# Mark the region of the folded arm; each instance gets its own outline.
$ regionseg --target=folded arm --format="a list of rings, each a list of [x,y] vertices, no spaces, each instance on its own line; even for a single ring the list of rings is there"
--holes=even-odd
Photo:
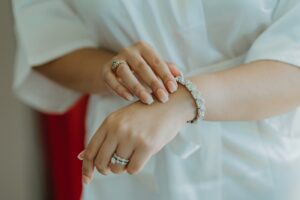
[[[114,54],[106,50],[100,50],[92,48],[86,48],[77,50],[43,65],[37,66],[34,69],[52,80],[68,88],[85,93],[98,93],[105,94],[109,92],[109,91],[100,75],[100,68],[106,63],[113,58]]]

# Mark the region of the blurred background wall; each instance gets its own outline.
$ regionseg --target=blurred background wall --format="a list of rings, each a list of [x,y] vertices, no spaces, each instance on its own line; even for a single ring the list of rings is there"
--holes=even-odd
[[[43,154],[41,146],[41,136],[37,122],[37,117],[36,113],[18,101],[12,92],[13,67],[15,47],[13,25],[13,21],[11,11],[11,0],[1,0],[0,3],[0,154],[1,158],[0,165],[0,200],[42,200],[47,199],[45,191],[45,182],[43,160]]]

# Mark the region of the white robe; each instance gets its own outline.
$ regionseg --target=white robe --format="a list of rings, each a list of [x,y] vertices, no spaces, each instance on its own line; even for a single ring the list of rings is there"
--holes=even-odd
[[[122,48],[141,40],[148,42],[159,52],[163,59],[174,62],[186,76],[216,71],[258,60],[277,60],[300,67],[300,0],[253,0],[249,1],[233,0],[74,0],[14,0],[13,5],[18,43],[18,50],[16,60],[16,74],[14,84],[15,93],[25,102],[42,111],[61,113],[66,111],[82,94],[63,87],[32,71],[31,67],[54,59],[80,48],[87,47],[106,48],[116,52]],[[103,176],[97,173],[91,184],[84,187],[83,200],[121,200],[229,200],[236,199],[251,200],[300,200],[300,192],[300,110],[296,109],[290,112],[259,121],[203,122],[197,125],[187,124],[171,142],[152,158],[140,174],[133,176],[128,174]],[[91,95],[88,108],[86,144],[109,113],[130,103],[115,95]]]

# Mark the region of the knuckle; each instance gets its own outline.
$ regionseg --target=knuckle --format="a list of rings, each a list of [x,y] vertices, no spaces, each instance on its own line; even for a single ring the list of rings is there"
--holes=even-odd
[[[162,61],[157,57],[154,57],[153,60],[153,64],[156,66],[161,66],[162,65]]]
[[[145,65],[147,64],[141,61],[137,63],[137,69],[140,74],[144,74],[144,73],[148,67],[149,66]]]
[[[129,124],[124,121],[126,120],[120,120],[118,123],[116,129],[118,130],[115,131],[117,135],[118,134],[122,135],[125,133],[123,132],[127,132],[128,128],[128,125],[126,124]]]
[[[135,135],[133,131],[129,131],[129,132],[126,137],[126,139],[128,142],[135,141],[136,135],[136,133]]]

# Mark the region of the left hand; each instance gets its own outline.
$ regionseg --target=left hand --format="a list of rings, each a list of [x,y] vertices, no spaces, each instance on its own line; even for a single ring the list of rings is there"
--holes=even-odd
[[[175,137],[181,128],[185,125],[187,120],[192,119],[194,114],[193,107],[193,99],[189,96],[188,91],[180,86],[174,96],[167,103],[163,104],[157,101],[150,105],[145,105],[139,101],[124,107],[110,114],[105,120],[92,138],[83,154],[83,179],[86,184],[92,180],[94,165],[101,174],[106,175],[111,171],[114,173],[121,173],[126,171],[131,174],[136,174],[141,170],[150,158]],[[119,156],[130,160],[126,167],[119,165],[110,163],[111,157],[115,152]]]

